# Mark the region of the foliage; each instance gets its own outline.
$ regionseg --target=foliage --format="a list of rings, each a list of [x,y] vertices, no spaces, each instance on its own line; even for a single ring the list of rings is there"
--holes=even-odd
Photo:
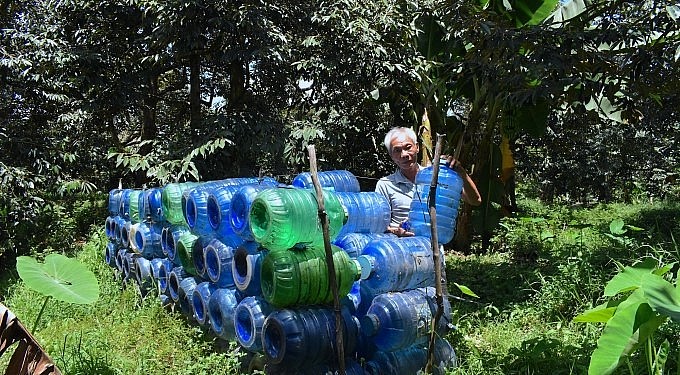
[[[519,172],[542,183],[545,197],[587,201],[594,197],[604,200],[677,194],[677,80],[677,7],[645,0],[641,6],[629,2],[532,0],[443,2],[435,0],[383,1],[245,1],[241,2],[68,0],[51,3],[14,2],[1,13],[0,68],[0,146],[6,151],[0,159],[0,252],[16,257],[40,248],[27,234],[49,232],[65,207],[64,199],[67,194],[100,194],[118,186],[159,185],[168,181],[268,174],[285,180],[307,167],[305,146],[316,143],[320,169],[348,169],[361,177],[364,190],[370,190],[374,181],[394,169],[381,146],[382,136],[391,125],[418,126],[427,111],[432,133],[447,133],[449,147],[465,132],[462,160],[484,192],[484,203],[475,219],[477,231],[487,232],[499,222],[503,191],[499,178],[498,142],[503,134],[514,140]]]
[[[458,374],[559,373],[585,373],[602,331],[595,325],[571,322],[575,316],[601,303],[606,282],[615,276],[614,263],[629,264],[642,257],[664,258],[667,265],[676,260],[678,250],[672,239],[680,237],[680,224],[676,219],[680,210],[677,204],[665,203],[628,205],[614,204],[586,208],[563,205],[547,205],[520,197],[519,205],[523,216],[514,220],[505,219],[503,229],[491,240],[494,251],[484,255],[447,254],[446,264],[448,279],[469,287],[479,298],[469,298],[452,283],[448,284],[456,328],[449,337],[461,361],[460,367],[452,372]],[[208,372],[237,373],[239,363],[249,360],[223,342],[218,341],[176,313],[165,311],[152,293],[140,300],[136,290],[121,288],[103,259],[106,238],[98,228],[76,257],[98,276],[101,298],[93,305],[72,305],[56,302],[58,308],[46,310],[40,327],[36,333],[39,340],[66,373],[134,373],[138,371],[153,374],[170,371],[182,374]],[[35,302],[37,294],[19,282],[2,291],[6,304],[22,319],[31,321],[38,315],[40,307]],[[669,350],[666,371],[677,369],[678,325],[665,324],[656,331],[654,343],[657,348],[667,339]],[[533,243],[536,251],[533,259],[515,255],[520,244]],[[631,358],[633,368],[647,360],[635,353]],[[553,239],[541,241],[541,234],[549,231]]]
[[[663,277],[675,264],[661,265],[651,258],[630,267],[626,267],[608,282],[604,291],[605,296],[611,298],[608,302],[589,310],[574,318],[574,321],[591,323],[598,322],[605,323],[605,327],[598,341],[598,345],[591,358],[589,373],[596,374],[610,374],[621,364],[622,360],[643,345],[645,345],[648,373],[663,373],[668,356],[669,343],[666,339],[656,351],[652,339],[654,332],[669,318],[676,323],[680,321],[680,295],[674,285]],[[617,296],[625,293],[625,297]]]
[[[519,205],[524,219],[504,220],[502,229],[492,240],[493,252],[483,255],[448,254],[446,262],[449,278],[468,286],[479,295],[479,300],[451,299],[456,329],[450,339],[462,363],[454,374],[561,373],[586,373],[598,339],[603,333],[600,326],[573,322],[574,317],[606,301],[602,297],[606,283],[616,275],[613,264],[631,264],[642,258],[663,259],[666,265],[677,260],[677,246],[672,239],[680,236],[680,226],[675,222],[661,228],[658,224],[679,213],[677,204],[600,205],[589,209],[556,204],[544,205],[537,201],[520,198]],[[669,351],[664,371],[671,373],[677,369],[678,340],[677,325],[666,322],[655,332],[653,344],[656,349],[663,347],[663,341],[668,340]],[[636,373],[648,373],[646,349],[641,354],[633,353],[629,367]],[[514,253],[523,254],[520,245],[534,243],[534,258],[520,257]],[[550,231],[551,240],[540,241],[541,234]],[[449,285],[451,295],[457,294],[455,286]],[[628,373],[627,369],[621,367],[616,373]]]
[[[38,326],[41,316],[51,297],[64,302],[78,304],[93,304],[99,297],[99,287],[94,274],[76,260],[60,254],[52,254],[45,256],[44,264],[39,264],[33,257],[22,256],[17,258],[17,271],[20,277],[28,287],[42,294],[46,297],[33,327],[32,332]]]
[[[50,254],[45,257],[44,263],[40,264],[33,257],[17,257],[17,271],[20,277],[28,287],[48,297],[53,297],[58,300],[69,303],[82,304],[92,304],[99,298],[99,290],[97,280],[94,274],[78,261],[60,254]]]

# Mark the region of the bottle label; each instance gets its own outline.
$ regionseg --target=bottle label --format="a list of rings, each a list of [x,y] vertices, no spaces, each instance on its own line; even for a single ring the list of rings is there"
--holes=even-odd
[[[413,280],[412,287],[421,287],[433,285],[432,284],[434,278],[432,277],[434,269],[433,264],[433,257],[431,251],[416,251],[412,253],[414,261],[414,276],[415,280]]]
[[[420,337],[429,335],[429,331],[433,321],[432,312],[430,306],[427,301],[419,303],[414,304],[414,308],[417,313],[417,336]]]

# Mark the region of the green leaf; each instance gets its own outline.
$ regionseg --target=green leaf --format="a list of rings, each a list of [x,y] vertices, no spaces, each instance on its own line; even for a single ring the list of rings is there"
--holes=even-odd
[[[472,297],[479,298],[479,296],[471,290],[471,289],[464,285],[459,284],[454,282],[454,286],[455,284],[463,294],[467,295]]]
[[[621,310],[617,310],[613,317],[608,321],[601,336],[597,342],[597,347],[593,353],[588,371],[589,374],[603,375],[612,373],[618,366],[622,358],[635,349],[641,340],[639,328],[644,323],[656,323],[655,316],[649,305],[642,303],[637,303],[628,306]]]
[[[514,4],[514,9],[516,13],[515,21],[518,27],[526,25],[538,25],[550,16],[555,10],[558,4],[558,0],[516,0]]]
[[[674,262],[654,270],[652,273],[656,275],[663,276],[673,268],[677,262]]]
[[[641,284],[641,288],[651,307],[655,312],[669,317],[676,322],[680,322],[680,291],[669,282],[660,276],[653,274],[647,274],[642,276]]]
[[[44,264],[40,264],[33,257],[21,256],[17,258],[17,270],[21,278],[28,287],[44,295],[53,297],[58,300],[76,304],[91,304],[99,299],[99,288],[97,280],[93,272],[88,269],[81,263],[75,259],[59,254],[50,254],[45,257]]]
[[[439,55],[444,51],[445,45],[444,39],[446,35],[443,29],[436,18],[430,14],[425,14],[418,19],[418,20],[421,31],[418,35],[417,39],[418,49],[421,54],[428,60],[435,60],[435,57]]]
[[[574,323],[575,322],[602,323],[606,323],[614,314],[617,308],[616,306],[608,307],[603,304],[588,310],[581,314],[573,318]]]
[[[632,267],[625,267],[623,271],[616,275],[609,281],[605,287],[604,296],[613,296],[619,293],[635,289],[641,286],[643,276],[651,273],[656,267],[656,261],[652,259],[648,259],[640,263],[639,263]]]
[[[656,354],[652,372],[655,375],[663,375],[665,366],[669,355],[670,349],[669,341],[666,338],[660,346]]]
[[[621,218],[617,218],[610,223],[610,232],[615,235],[621,235],[626,233],[627,231],[624,227],[624,222]]]

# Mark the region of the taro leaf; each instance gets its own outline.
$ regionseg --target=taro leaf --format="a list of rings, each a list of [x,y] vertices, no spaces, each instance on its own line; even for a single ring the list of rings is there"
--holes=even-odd
[[[643,275],[641,288],[647,298],[648,302],[652,309],[658,313],[669,317],[676,322],[680,322],[680,291],[669,282],[664,279],[660,276],[653,274]]]
[[[617,309],[622,309],[631,304],[638,304],[646,301],[644,298],[643,294],[639,289],[627,296],[611,300],[592,308],[573,318],[573,322],[602,323],[606,323],[614,314]]]
[[[632,267],[625,267],[623,271],[612,278],[605,287],[604,296],[613,296],[619,293],[635,289],[640,287],[642,282],[642,277],[647,274],[651,274],[653,270],[658,266],[654,259],[648,258],[648,259]]]
[[[675,266],[676,262],[671,262],[673,263],[668,264],[657,269],[652,272],[653,274],[661,276],[665,275],[668,272]]]
[[[624,227],[624,222],[621,218],[613,220],[610,224],[610,232],[615,235],[621,235],[626,233],[627,231]]]
[[[635,350],[640,342],[644,342],[663,322],[665,318],[656,315],[647,303],[635,303],[618,309],[614,315],[607,323],[600,338],[597,342],[597,347],[593,353],[589,367],[588,374],[610,374],[617,368],[622,358]]]
[[[21,256],[17,258],[17,270],[21,278],[29,288],[33,289],[43,294],[65,302],[77,304],[89,304],[97,301],[99,294],[99,287],[95,275],[81,263],[75,259],[69,258],[60,254],[50,254],[45,257],[45,264],[40,264],[33,257]]]

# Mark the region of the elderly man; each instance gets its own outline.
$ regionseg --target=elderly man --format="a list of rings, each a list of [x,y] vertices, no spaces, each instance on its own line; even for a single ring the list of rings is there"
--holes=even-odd
[[[402,227],[402,223],[408,220],[408,214],[415,190],[415,178],[418,171],[422,168],[416,161],[419,150],[416,134],[411,128],[395,127],[386,134],[384,142],[391,158],[398,168],[394,173],[379,180],[376,186],[376,191],[387,198],[391,207],[391,220],[387,231],[398,236],[412,236],[415,234]],[[450,157],[448,161],[451,168],[457,172],[463,181],[463,187],[462,198],[466,203],[476,206],[481,204],[481,197],[476,186],[466,171],[459,162]]]

